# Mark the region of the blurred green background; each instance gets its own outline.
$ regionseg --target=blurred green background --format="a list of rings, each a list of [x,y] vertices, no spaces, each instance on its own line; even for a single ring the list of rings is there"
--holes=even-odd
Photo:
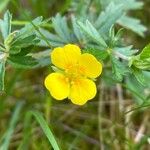
[[[92,101],[82,107],[75,106],[66,100],[61,102],[53,100],[43,85],[44,77],[50,72],[51,68],[49,67],[44,67],[40,69],[28,70],[13,69],[8,65],[6,69],[7,72],[5,80],[6,84],[6,91],[0,95],[0,137],[2,137],[6,130],[10,121],[16,103],[20,101],[24,103],[23,109],[21,111],[19,122],[16,127],[10,145],[9,149],[16,150],[22,140],[24,135],[23,130],[24,124],[23,124],[25,113],[30,110],[37,110],[41,111],[52,129],[62,150],[97,150],[101,149],[112,150],[121,150],[125,149],[138,150],[144,149],[147,150],[150,148],[150,144],[143,138],[140,143],[137,144],[134,139],[143,123],[145,124],[144,129],[144,134],[145,132],[147,137],[150,132],[150,123],[147,117],[149,114],[149,110],[135,112],[129,119],[128,116],[123,117],[123,112],[119,111],[117,99],[118,99],[117,91],[118,87],[116,86],[111,87],[100,92],[103,96],[103,102],[101,103],[102,107],[98,108],[99,102],[98,104],[99,95]],[[13,22],[18,20],[21,22],[14,22],[12,28],[16,30],[24,25],[24,21],[32,20],[34,18],[38,16],[42,16],[45,18],[49,18],[55,15],[59,12],[63,15],[67,15],[73,11],[74,7],[74,3],[79,3],[75,0],[0,0],[0,18],[8,8],[13,15]],[[133,44],[135,48],[140,49],[150,42],[150,0],[143,0],[144,4],[143,8],[139,10],[128,12],[133,16],[139,18],[144,25],[148,28],[144,38],[139,36],[131,31],[125,32],[124,37],[127,44]],[[33,131],[28,141],[28,145],[26,145],[26,149],[33,150],[46,150],[51,149],[48,141],[38,125],[33,121],[31,126],[29,128]],[[133,101],[128,93],[124,96],[126,109],[133,105]],[[126,121],[131,121],[131,128],[126,128]],[[105,147],[99,142],[99,138],[104,143]],[[97,126],[100,122],[101,127]],[[37,48],[37,51],[42,50]],[[28,18],[24,15],[27,14]]]

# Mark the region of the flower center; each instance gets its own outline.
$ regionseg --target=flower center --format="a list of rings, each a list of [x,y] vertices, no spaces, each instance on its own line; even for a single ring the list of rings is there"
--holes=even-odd
[[[82,66],[78,64],[72,65],[69,64],[69,66],[68,64],[65,70],[66,75],[70,82],[73,83],[74,83],[75,80],[79,78],[84,77],[85,72],[85,68]]]

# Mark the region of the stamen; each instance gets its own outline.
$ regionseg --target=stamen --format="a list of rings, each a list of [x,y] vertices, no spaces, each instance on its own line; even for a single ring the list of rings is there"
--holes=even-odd
[[[75,84],[75,82],[73,81],[71,81],[71,85]]]
[[[66,82],[69,82],[69,78],[67,76],[65,79]]]

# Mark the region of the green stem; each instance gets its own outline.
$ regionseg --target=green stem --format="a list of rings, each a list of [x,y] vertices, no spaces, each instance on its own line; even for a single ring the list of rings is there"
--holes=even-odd
[[[21,21],[15,20],[11,22],[12,25],[17,26],[23,26],[29,23],[32,23],[29,21]],[[52,28],[52,24],[48,23],[46,23],[41,26],[47,28]]]

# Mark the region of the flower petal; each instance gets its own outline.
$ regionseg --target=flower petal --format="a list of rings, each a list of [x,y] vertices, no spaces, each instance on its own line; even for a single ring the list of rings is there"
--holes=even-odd
[[[102,65],[93,55],[86,53],[85,53],[81,55],[79,60],[79,64],[81,67],[83,73],[82,74],[86,76],[91,78],[95,78],[99,76],[101,74],[102,70]]]
[[[89,100],[95,97],[97,91],[95,83],[91,80],[87,79],[79,79],[75,81],[74,81],[71,87],[70,92],[69,99],[71,99],[72,103],[79,105],[83,105],[84,104]]]
[[[68,97],[70,90],[69,82],[68,80],[63,74],[59,73],[53,73],[49,74],[45,79],[45,82],[44,83],[46,87],[54,98],[58,100],[62,100]]]
[[[75,62],[76,64],[81,54],[81,51],[79,47],[75,45],[71,44],[67,44],[67,45],[63,47],[59,47],[54,49],[51,54],[51,60],[54,65],[58,67],[63,69],[67,69],[67,67],[69,67],[75,64]]]

